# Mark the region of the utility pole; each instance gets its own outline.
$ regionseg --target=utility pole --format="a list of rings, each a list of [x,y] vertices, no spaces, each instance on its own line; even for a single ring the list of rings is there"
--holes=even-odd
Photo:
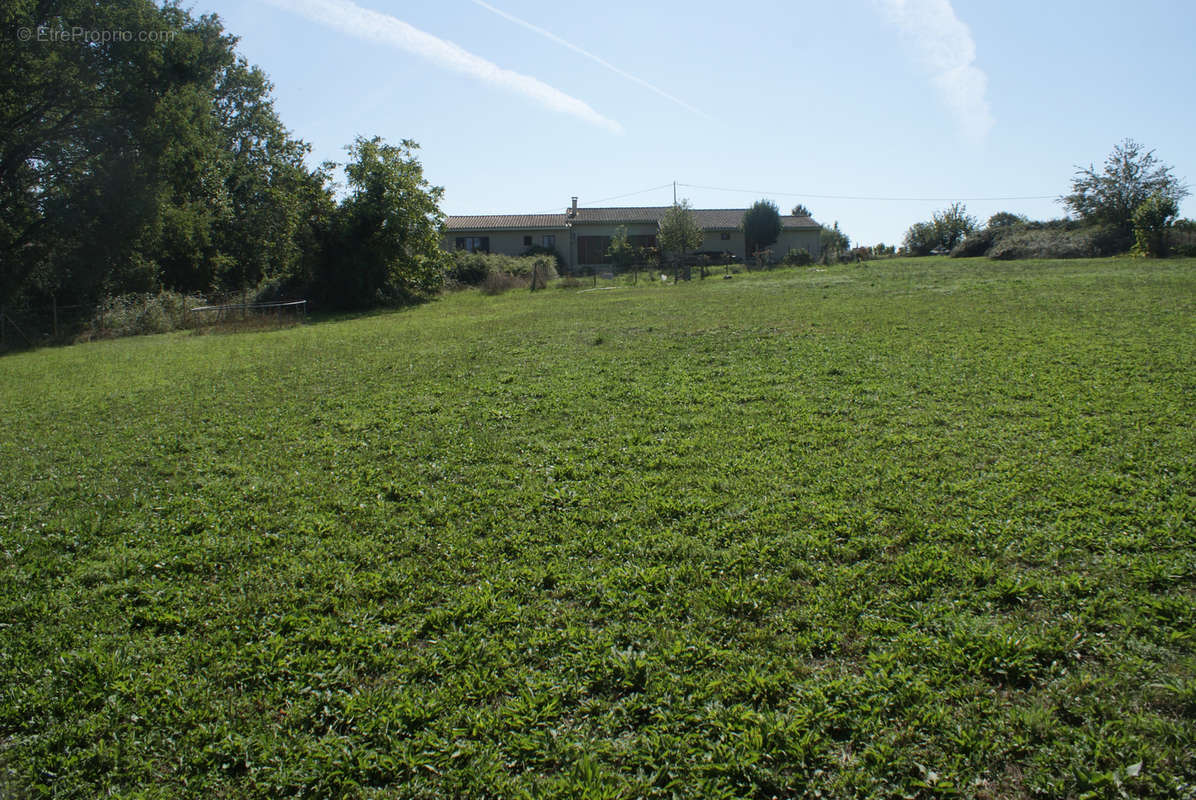
[[[676,190],[676,181],[674,181],[673,184],[673,197],[674,205],[678,204],[677,203]]]

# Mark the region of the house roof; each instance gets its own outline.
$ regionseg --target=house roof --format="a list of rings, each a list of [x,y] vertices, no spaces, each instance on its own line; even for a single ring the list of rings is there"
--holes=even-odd
[[[571,219],[575,225],[590,224],[657,224],[672,206],[651,207],[578,208],[576,216]],[[740,228],[746,209],[692,209],[700,227],[707,230],[732,230]],[[782,228],[790,230],[819,228],[819,224],[809,217],[781,216]]]
[[[445,225],[445,231],[501,230],[512,229],[542,229],[565,228],[566,214],[560,214],[485,215],[448,216]]]
[[[568,223],[576,226],[591,224],[658,224],[672,206],[654,207],[577,208],[576,217],[562,214],[448,216],[445,226],[446,231],[470,231],[565,228]],[[739,228],[746,209],[692,209],[700,227],[706,230],[734,230]],[[818,229],[820,225],[810,217],[784,215],[780,217],[783,230]]]

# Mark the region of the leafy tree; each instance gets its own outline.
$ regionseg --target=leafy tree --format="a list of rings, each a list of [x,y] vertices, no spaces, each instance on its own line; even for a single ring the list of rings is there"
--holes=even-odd
[[[658,240],[663,251],[677,255],[682,262],[688,251],[699,246],[703,239],[703,233],[687,199],[682,199],[679,203],[675,203],[665,214],[659,222]]]
[[[387,144],[379,137],[368,139],[359,136],[348,149],[351,159],[345,167],[350,192],[337,209],[333,219],[332,242],[318,282],[326,301],[338,307],[355,308],[410,302],[424,297],[442,285],[442,254],[438,240],[444,217],[438,206],[444,189],[428,184],[414,152],[419,146],[412,140],[403,140],[399,146]]]
[[[778,240],[781,230],[781,223],[779,210],[776,204],[767,200],[758,200],[745,212],[741,224],[745,237],[746,252],[750,253],[768,248]]]
[[[1165,257],[1168,253],[1168,230],[1178,213],[1178,204],[1174,198],[1156,194],[1150,197],[1135,210],[1132,218],[1135,238],[1135,253],[1149,257]]]
[[[937,250],[950,251],[966,237],[977,230],[977,219],[967,214],[965,204],[957,202],[945,209],[934,213],[931,221],[916,223],[908,230],[905,236],[903,246],[909,254],[917,256],[927,255]]]
[[[1024,215],[1020,215],[1010,212],[998,212],[990,217],[986,224],[986,228],[1007,228],[1015,225],[1024,224],[1028,221]]]
[[[929,255],[938,245],[939,240],[934,224],[930,222],[918,222],[911,226],[907,231],[903,240],[903,247],[907,254],[915,256],[922,256]]]
[[[154,30],[168,33],[151,41],[20,41],[14,36],[0,37],[0,62],[5,64],[5,81],[0,81],[0,303],[19,297],[36,300],[52,294],[86,303],[105,293],[174,289],[202,291],[257,284],[262,280],[302,273],[313,258],[315,222],[332,205],[323,174],[304,167],[305,145],[290,137],[275,115],[265,77],[236,56],[235,43],[215,16],[194,17],[173,2],[160,7],[150,0],[95,3],[88,0],[62,0],[53,4],[24,2],[3,17],[8,22],[70,36],[72,26],[87,30]]]
[[[1172,167],[1165,165],[1154,156],[1154,152],[1127,138],[1113,149],[1099,173],[1094,165],[1077,170],[1073,179],[1071,194],[1061,197],[1060,202],[1084,220],[1108,224],[1127,234],[1132,229],[1134,212],[1154,195],[1177,204],[1189,194],[1187,186],[1172,174]]]
[[[846,234],[840,231],[837,219],[831,228],[822,227],[820,234],[820,247],[822,251],[824,261],[838,257],[850,248],[850,241]]]
[[[803,204],[798,203],[792,210],[790,215],[795,216],[800,216],[813,217],[812,212]]]
[[[977,222],[976,218],[967,214],[966,206],[962,203],[956,202],[944,210],[935,213],[932,218],[936,234],[938,238],[938,246],[949,251],[969,234],[977,230]]]
[[[626,226],[619,226],[611,240],[606,255],[610,257],[614,268],[618,272],[624,272],[637,261],[637,248],[631,244]]]

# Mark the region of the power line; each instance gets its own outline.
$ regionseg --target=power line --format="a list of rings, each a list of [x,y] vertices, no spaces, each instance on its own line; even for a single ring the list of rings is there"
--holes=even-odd
[[[605,198],[585,203],[579,203],[579,207],[591,207],[601,203],[661,190],[673,186],[672,182],[660,186]],[[556,213],[558,209],[554,209],[537,213],[543,214]]]
[[[1055,199],[1057,195],[1019,196],[989,197],[893,197],[832,195],[808,193],[780,192],[773,192],[758,190],[750,190],[679,183],[678,186],[708,190],[752,194],[760,196],[786,196],[790,197],[862,201],[923,202],[950,202],[959,201],[974,202]]]

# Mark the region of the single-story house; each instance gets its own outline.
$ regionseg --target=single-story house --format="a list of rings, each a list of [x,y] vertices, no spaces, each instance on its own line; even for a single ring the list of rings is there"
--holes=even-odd
[[[611,239],[620,227],[625,227],[632,245],[656,248],[659,223],[671,206],[646,207],[579,208],[574,197],[571,207],[560,214],[489,215],[449,216],[446,221],[442,243],[443,248],[520,255],[533,246],[553,248],[561,255],[570,271],[609,264],[607,253]],[[693,213],[704,234],[703,243],[694,251],[715,254],[729,253],[740,262],[749,257],[741,225],[746,209],[693,209]],[[789,250],[806,249],[814,258],[820,255],[820,225],[809,216],[781,216],[781,236],[769,247],[775,259],[782,258]]]

